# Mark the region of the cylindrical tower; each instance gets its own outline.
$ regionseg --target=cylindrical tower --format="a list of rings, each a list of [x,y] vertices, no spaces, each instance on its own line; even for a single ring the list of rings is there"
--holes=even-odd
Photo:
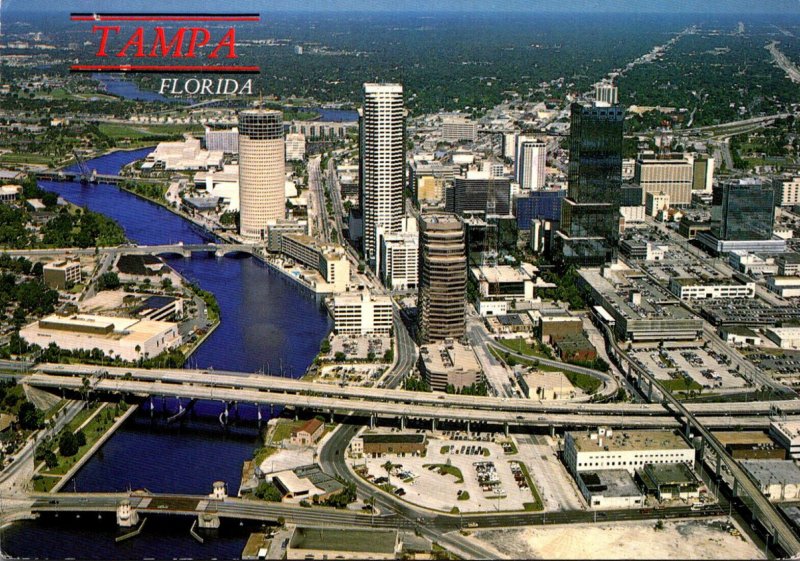
[[[257,109],[242,111],[239,115],[239,171],[240,235],[251,240],[265,240],[269,224],[285,217],[285,204],[284,137],[282,111]]]

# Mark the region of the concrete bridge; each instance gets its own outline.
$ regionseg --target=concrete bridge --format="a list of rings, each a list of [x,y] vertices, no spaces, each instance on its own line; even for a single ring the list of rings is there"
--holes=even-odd
[[[71,256],[100,254],[155,255],[178,255],[189,258],[193,253],[214,253],[215,256],[222,257],[239,253],[251,255],[255,254],[259,246],[244,244],[220,243],[194,244],[177,244],[146,246],[139,245],[91,248],[62,248],[40,249],[2,250],[2,253],[6,253],[11,256],[22,256],[26,257],[35,256],[67,257]]]
[[[226,403],[252,403],[258,407],[291,406],[299,410],[317,411],[330,416],[333,421],[337,415],[355,414],[374,426],[380,419],[396,421],[403,427],[410,421],[430,423],[435,430],[437,423],[465,425],[467,430],[524,430],[530,427],[557,429],[603,426],[637,428],[676,428],[681,426],[681,416],[669,411],[614,409],[611,403],[603,409],[580,409],[589,404],[568,404],[560,410],[538,411],[525,407],[529,400],[510,400],[504,402],[495,398],[475,398],[473,406],[456,400],[449,404],[451,396],[406,392],[401,397],[391,393],[369,396],[327,395],[323,386],[314,391],[291,391],[287,388],[270,387],[274,379],[264,383],[265,376],[218,376],[188,371],[183,377],[176,371],[147,371],[115,369],[113,374],[104,370],[98,375],[90,376],[90,391],[99,394],[130,394],[142,396],[160,396],[182,400],[201,399]],[[705,426],[718,429],[755,428],[763,430],[769,427],[771,416],[744,411],[737,417],[712,411],[702,419]],[[25,378],[24,383],[39,388],[78,394],[85,392],[83,377],[36,373]],[[337,386],[329,386],[336,393]],[[203,380],[204,374],[212,379]]]
[[[81,172],[77,172],[60,170],[48,170],[44,171],[37,171],[34,176],[38,179],[53,181],[81,181],[82,177]],[[135,181],[139,178],[108,174],[98,174],[95,169],[87,179],[89,182],[95,184],[99,183],[117,185],[126,181]],[[166,183],[168,180],[155,178],[153,179],[148,178],[142,180],[151,183]]]

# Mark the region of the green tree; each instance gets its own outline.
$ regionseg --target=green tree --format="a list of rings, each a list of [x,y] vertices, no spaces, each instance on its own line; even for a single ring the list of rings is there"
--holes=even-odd
[[[282,499],[282,495],[278,488],[271,482],[263,481],[265,482],[260,483],[254,492],[254,495],[259,499],[271,502],[280,502]]]
[[[77,454],[80,446],[77,438],[73,433],[66,429],[62,434],[59,440],[59,451],[62,456],[67,457],[71,457]]]
[[[43,426],[43,414],[31,403],[26,401],[19,407],[18,417],[21,428],[28,430],[37,430]]]

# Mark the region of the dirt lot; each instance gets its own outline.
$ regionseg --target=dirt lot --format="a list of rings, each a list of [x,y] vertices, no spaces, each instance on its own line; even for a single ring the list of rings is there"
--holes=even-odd
[[[491,546],[504,556],[512,558],[565,559],[764,559],[763,553],[749,539],[735,536],[727,528],[726,518],[717,520],[666,521],[662,530],[655,530],[655,521],[629,522],[618,522],[613,524],[585,524],[565,525],[542,528],[538,527],[515,530],[490,530],[478,532],[473,537]]]

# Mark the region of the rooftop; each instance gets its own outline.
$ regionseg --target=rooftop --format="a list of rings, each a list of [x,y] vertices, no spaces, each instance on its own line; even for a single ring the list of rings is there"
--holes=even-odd
[[[345,529],[331,528],[311,528],[297,527],[294,532],[289,544],[289,548],[294,549],[358,552],[367,554],[371,552],[380,553],[394,553],[396,549],[398,538],[397,530],[382,530],[349,528]]]
[[[606,497],[620,497],[641,496],[642,494],[629,472],[623,469],[613,469],[591,472],[581,472],[580,476],[584,484],[591,494],[597,494]]]
[[[741,444],[764,445],[771,445],[775,443],[765,432],[757,431],[722,431],[712,433],[723,446]]]
[[[771,483],[792,484],[800,484],[800,468],[791,460],[745,460],[740,462],[745,470],[762,485]]]
[[[365,444],[396,444],[405,443],[420,444],[424,443],[426,438],[424,434],[410,433],[364,433],[361,438]]]
[[[610,436],[608,430],[604,436],[597,433],[570,433],[575,442],[576,449],[580,452],[605,451],[660,450],[683,450],[691,448],[682,437],[668,431],[613,431]],[[602,448],[599,444],[602,439]]]
[[[644,465],[644,470],[649,478],[657,485],[683,485],[697,483],[697,478],[687,464],[682,463],[664,464],[651,464]]]

